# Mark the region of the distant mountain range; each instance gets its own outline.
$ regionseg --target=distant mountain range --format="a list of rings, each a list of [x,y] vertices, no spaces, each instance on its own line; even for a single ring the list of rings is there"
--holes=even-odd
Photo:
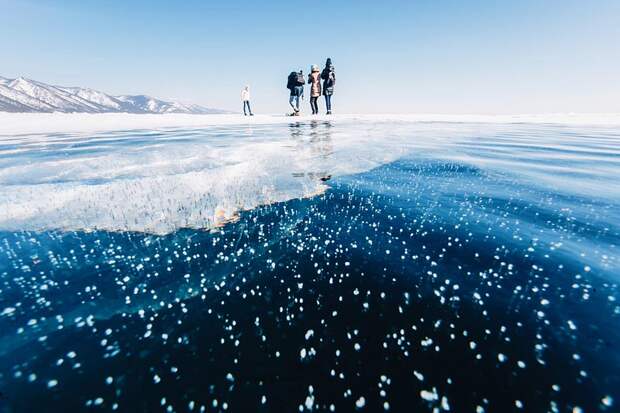
[[[0,112],[59,112],[70,113],[74,112],[87,113],[128,113],[161,114],[171,113],[202,114],[229,113],[222,110],[206,108],[201,106],[164,100],[144,95],[127,95],[115,96],[91,89],[86,88],[55,86],[24,78],[10,79],[0,77]]]

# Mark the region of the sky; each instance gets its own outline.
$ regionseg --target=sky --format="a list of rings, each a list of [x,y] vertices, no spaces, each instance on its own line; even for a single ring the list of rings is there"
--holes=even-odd
[[[313,63],[323,66],[327,57],[333,58],[337,79],[333,102],[335,113],[391,113],[506,114],[580,112],[620,112],[620,0],[524,0],[516,1],[372,0],[312,0],[303,2],[256,0],[111,1],[95,0],[0,0],[0,76],[12,78],[20,76],[58,85],[88,87],[114,94],[145,94],[229,110],[241,111],[240,92],[245,83],[251,85],[253,110],[258,113],[283,113],[288,111],[287,73],[302,68],[306,74]]]

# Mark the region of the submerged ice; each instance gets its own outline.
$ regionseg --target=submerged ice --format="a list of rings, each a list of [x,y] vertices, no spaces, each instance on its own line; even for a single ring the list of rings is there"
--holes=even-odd
[[[123,230],[165,234],[180,228],[211,228],[233,219],[239,211],[275,202],[314,195],[326,189],[325,182],[333,174],[347,174],[365,171],[397,158],[406,149],[393,142],[387,146],[359,125],[350,132],[334,129],[332,123],[315,121],[309,124],[295,123],[289,125],[215,126],[207,129],[113,132],[90,135],[77,134],[25,135],[0,139],[0,230]],[[432,145],[431,141],[418,142],[417,146]]]
[[[110,133],[97,136],[45,136],[4,139],[0,154],[0,217],[0,385],[10,411],[69,411],[94,409],[133,411],[615,411],[620,393],[618,258],[620,195],[615,177],[620,170],[619,134],[602,126],[355,123],[333,121],[241,128]],[[216,220],[218,207],[227,211],[222,222]]]

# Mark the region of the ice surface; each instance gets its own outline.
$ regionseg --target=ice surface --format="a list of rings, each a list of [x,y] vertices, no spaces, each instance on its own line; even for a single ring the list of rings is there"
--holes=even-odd
[[[233,219],[239,211],[265,204],[310,196],[322,192],[329,177],[359,173],[393,161],[410,152],[430,153],[457,161],[464,160],[501,170],[521,169],[525,158],[537,156],[528,153],[527,144],[545,145],[545,137],[528,136],[528,128],[510,123],[525,119],[512,117],[448,118],[450,122],[435,122],[433,117],[397,116],[344,116],[297,122],[285,117],[259,116],[241,125],[239,116],[153,115],[124,115],[3,114],[0,126],[0,230],[125,230],[164,234],[179,228],[210,228]],[[534,180],[573,190],[576,184],[556,179],[548,183],[549,176],[586,172],[577,164],[531,165],[521,172]],[[498,132],[516,135],[520,149],[511,140],[500,140],[494,148],[487,148],[492,156],[485,156],[486,147],[474,158],[465,151],[472,137],[492,135]],[[581,117],[563,116],[563,122],[612,122],[613,117]],[[580,180],[584,191],[605,192],[607,182]],[[558,154],[569,159],[574,149],[567,138],[567,152]],[[484,120],[492,123],[459,123],[457,119]],[[540,117],[537,122],[549,122],[552,118]],[[589,167],[588,174],[597,172]]]
[[[233,218],[238,211],[264,204],[312,195],[321,192],[329,175],[361,172],[395,159],[403,152],[391,141],[389,152],[377,151],[366,146],[367,136],[337,132],[331,137],[332,123],[274,125],[259,123],[252,125],[236,125],[225,128],[217,127],[175,129],[163,131],[144,130],[73,135],[46,134],[9,136],[0,140],[0,229],[124,230],[165,233],[181,227],[208,228]]]
[[[199,127],[244,124],[286,124],[292,120],[284,116],[260,115],[245,119],[237,115],[143,114],[111,113],[92,114],[88,113],[16,113],[0,112],[0,136],[7,135],[35,134],[69,132],[79,133],[86,132],[127,130],[134,129],[152,129],[182,127]],[[483,123],[500,124],[517,124],[521,123],[571,125],[620,125],[620,114],[575,114],[557,113],[559,114],[529,115],[453,115],[431,114],[409,115],[332,115],[328,119],[340,121],[413,122]],[[327,119],[322,115],[317,119]]]
[[[79,411],[89,408],[124,411],[383,411],[614,411],[618,398],[619,289],[620,191],[620,137],[617,126],[565,123],[422,121],[404,117],[256,118],[244,122],[238,117],[185,118],[65,117],[53,119],[118,119],[124,126],[110,121],[55,125],[78,130],[4,135],[0,140],[0,297],[0,387],[12,411]]]

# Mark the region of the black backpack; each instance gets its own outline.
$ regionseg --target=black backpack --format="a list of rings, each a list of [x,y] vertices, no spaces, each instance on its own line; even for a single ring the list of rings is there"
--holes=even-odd
[[[288,77],[287,82],[287,88],[292,90],[296,85],[297,79],[297,72],[291,72]]]

